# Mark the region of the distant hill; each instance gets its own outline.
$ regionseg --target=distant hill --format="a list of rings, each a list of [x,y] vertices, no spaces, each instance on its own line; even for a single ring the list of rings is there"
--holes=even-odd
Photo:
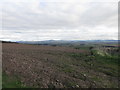
[[[82,44],[94,44],[92,43],[97,44],[102,44],[100,43],[105,44],[103,43],[110,44],[114,43],[117,44],[118,42],[118,40],[83,40],[85,41],[81,40],[47,40],[45,41],[18,41],[17,43],[31,44],[45,45],[53,45],[66,44],[77,44],[75,45]]]

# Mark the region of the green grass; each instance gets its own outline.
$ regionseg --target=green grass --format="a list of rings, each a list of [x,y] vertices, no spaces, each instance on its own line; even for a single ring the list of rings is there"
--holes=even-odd
[[[0,90],[2,87],[2,75],[0,71]]]
[[[2,75],[2,87],[5,88],[25,88],[17,77],[13,77],[12,75],[12,77],[7,75],[8,74],[4,73]]]
[[[73,81],[66,81],[64,84],[66,85],[64,86],[70,88],[77,85],[77,83]]]
[[[63,64],[59,64],[58,66],[60,71],[62,71],[66,73],[70,73],[74,72],[74,70],[69,64],[65,63]]]
[[[86,50],[89,50],[90,46],[75,46],[74,49]]]
[[[86,54],[84,53],[73,53],[67,54],[71,57],[74,58],[77,62],[77,64],[82,63],[80,64],[86,67],[90,68],[96,71],[99,71],[106,74],[107,75],[116,77],[120,76],[117,74],[119,74],[118,72],[118,68],[120,68],[119,64],[120,66],[120,56],[119,58],[118,54],[114,55],[109,55],[105,54],[105,55],[98,54],[98,51],[96,50],[91,50],[88,55],[86,52]],[[90,54],[92,51],[93,55]],[[74,60],[73,65],[75,62]]]
[[[104,55],[104,56],[97,53],[97,51],[93,51],[94,53],[95,59],[94,66],[95,64],[94,68],[97,67],[96,69],[99,70],[99,71],[111,76],[115,76],[116,77],[117,76],[118,78],[118,69],[120,66],[119,67],[120,63],[120,58],[117,54],[115,55],[110,55],[112,56],[106,55]]]

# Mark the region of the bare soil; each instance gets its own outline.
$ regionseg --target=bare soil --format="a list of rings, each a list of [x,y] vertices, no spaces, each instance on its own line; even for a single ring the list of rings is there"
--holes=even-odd
[[[90,51],[86,50],[75,49],[70,47],[63,47],[58,46],[54,47],[55,46],[34,45],[19,44],[13,43],[3,43],[3,54],[2,58],[3,72],[10,76],[17,76],[20,80],[21,81],[23,86],[37,88],[90,88],[95,87],[93,88],[106,87],[118,87],[118,78],[106,74],[102,72],[100,72],[95,69],[85,66],[87,65],[82,59],[80,57],[78,62],[75,58],[69,56],[69,54],[76,53],[76,54],[80,54],[82,55],[84,53],[86,57],[89,56]]]

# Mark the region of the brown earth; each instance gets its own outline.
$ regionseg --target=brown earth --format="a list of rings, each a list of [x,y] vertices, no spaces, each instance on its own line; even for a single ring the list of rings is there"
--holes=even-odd
[[[117,78],[109,76],[101,72],[96,71],[90,68],[84,66],[82,59],[80,58],[79,62],[73,58],[68,56],[68,54],[75,53],[83,54],[84,53],[87,55],[85,56],[89,55],[89,51],[76,49],[69,47],[63,47],[58,46],[54,47],[55,46],[34,45],[19,44],[11,43],[3,43],[3,55],[2,60],[3,68],[3,72],[10,76],[17,76],[23,84],[23,86],[33,87],[40,88],[48,88],[53,87],[57,88],[76,87],[88,88],[93,87],[109,87],[109,85],[107,84],[115,83],[117,87]],[[96,81],[95,82],[94,78],[101,78],[100,80]]]

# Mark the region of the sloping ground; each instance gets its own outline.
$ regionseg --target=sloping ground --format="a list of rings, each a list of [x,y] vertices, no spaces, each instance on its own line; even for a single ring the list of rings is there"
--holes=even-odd
[[[96,88],[103,87],[118,87],[118,75],[110,74],[106,73],[107,71],[111,72],[116,70],[115,74],[117,74],[118,67],[116,63],[112,66],[111,67],[112,64],[105,64],[107,63],[102,64],[99,60],[97,61],[95,56],[91,56],[91,54],[89,50],[85,49],[75,49],[71,47],[63,47],[55,46],[57,47],[52,46],[32,45],[19,44],[11,43],[3,43],[3,55],[2,59],[3,69],[3,75],[7,75],[7,78],[16,77],[19,81],[21,85],[17,85],[17,87],[24,87],[43,88],[76,88],[87,88],[98,87]],[[8,87],[4,85],[8,81],[3,78],[3,87]],[[108,67],[103,66],[108,65]],[[13,87],[14,85],[10,86]],[[104,71],[107,70],[106,72]]]

